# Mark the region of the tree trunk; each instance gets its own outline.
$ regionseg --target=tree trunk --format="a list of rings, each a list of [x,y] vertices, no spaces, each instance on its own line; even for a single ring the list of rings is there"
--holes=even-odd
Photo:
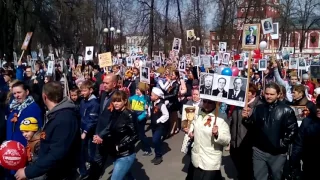
[[[169,6],[170,0],[166,0],[165,18],[165,25],[164,32],[165,36],[164,39],[165,37],[164,46],[164,52],[167,58],[169,53],[168,52],[169,49],[168,46],[169,48],[168,43],[169,45],[168,32],[169,34],[168,26],[169,16],[168,18],[169,14]]]
[[[180,0],[177,0],[178,15],[179,19],[179,23],[181,36],[182,43],[181,47],[183,48],[180,48],[180,53],[183,54],[184,54],[186,45],[185,46],[185,41],[186,39],[184,35],[183,25],[182,20],[181,13],[180,4]]]
[[[151,0],[150,14],[149,25],[149,29],[148,46],[148,55],[150,59],[152,56],[153,49],[154,37],[154,0]]]

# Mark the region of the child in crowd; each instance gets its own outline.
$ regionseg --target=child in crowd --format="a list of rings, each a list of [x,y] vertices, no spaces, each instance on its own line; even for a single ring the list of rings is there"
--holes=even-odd
[[[163,138],[162,138],[165,134],[165,130],[170,127],[168,127],[169,112],[164,102],[163,97],[164,99],[164,94],[162,90],[160,88],[154,87],[152,90],[151,97],[151,101],[153,102],[152,106],[149,107],[149,114],[151,119],[152,139],[154,145],[155,151],[155,157],[151,162],[155,164],[153,165],[158,165],[163,161],[162,156],[163,155],[162,148],[162,142]]]
[[[167,80],[165,76],[165,68],[161,67],[159,67],[156,72],[155,75],[155,81],[157,82],[156,87],[157,87],[163,90],[164,91],[166,90],[166,86],[165,85],[167,81]]]
[[[81,90],[81,94],[83,98],[81,101],[80,105],[81,125],[81,130],[82,132],[81,137],[82,141],[81,146],[81,152],[79,172],[80,172],[80,179],[82,178],[86,178],[88,175],[88,173],[86,165],[87,162],[93,162],[93,160],[95,152],[95,145],[91,142],[93,141],[93,137],[97,123],[99,114],[99,110],[100,106],[98,100],[94,94],[93,95],[94,84],[92,81],[88,80],[82,83],[80,90]]]
[[[147,112],[150,102],[149,98],[146,94],[147,89],[149,88],[147,84],[145,83],[139,82],[138,86],[136,90],[136,94],[130,97],[129,100],[131,107],[131,108],[137,115],[138,122],[137,123],[139,138],[142,144],[143,156],[151,156],[152,152],[149,144],[148,143],[147,138],[145,134],[145,127],[147,119]]]
[[[40,147],[41,134],[39,130],[39,127],[38,122],[35,118],[31,117],[28,117],[23,120],[20,125],[20,130],[27,141],[26,151],[27,153],[28,163],[33,163],[37,160]],[[44,176],[40,176],[42,177],[35,178],[32,180],[40,180],[45,179]]]

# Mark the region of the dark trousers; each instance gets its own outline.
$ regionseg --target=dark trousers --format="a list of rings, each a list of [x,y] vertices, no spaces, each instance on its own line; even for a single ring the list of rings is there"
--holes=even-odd
[[[96,149],[95,153],[94,160],[91,165],[90,167],[89,176],[88,180],[99,180],[100,178],[100,177],[104,171],[104,166],[106,162],[108,157],[106,152],[108,152],[104,149],[103,145],[96,145]]]
[[[79,169],[80,175],[85,176],[88,174],[87,168],[86,166],[86,162],[88,162],[92,163],[94,161],[96,145],[92,142],[93,138],[89,136],[90,137],[87,137],[81,141],[81,151],[80,162]]]
[[[162,157],[163,154],[162,149],[162,137],[164,134],[164,130],[161,126],[160,128],[152,129],[152,133],[153,135],[152,140],[154,145],[155,157]]]
[[[194,168],[193,176],[193,180],[222,180],[222,178],[221,171],[219,170],[210,170],[210,171],[199,169],[201,168]]]
[[[281,180],[282,178],[282,174],[284,165],[286,161],[286,154],[272,155],[268,153],[262,151],[255,147],[253,147],[253,157],[252,155],[253,163],[254,179],[257,180],[268,180],[268,176],[271,175],[273,180]]]
[[[237,170],[239,180],[249,180],[253,179],[253,168],[252,161],[250,161],[252,158],[252,147],[248,146],[244,147],[245,146],[241,146],[237,148],[230,148],[230,155],[235,166]]]
[[[142,146],[142,150],[145,152],[151,152],[151,148],[148,142],[147,137],[145,134],[145,129],[146,121],[147,121],[145,118],[144,120],[138,121],[138,132],[139,138],[141,142]]]

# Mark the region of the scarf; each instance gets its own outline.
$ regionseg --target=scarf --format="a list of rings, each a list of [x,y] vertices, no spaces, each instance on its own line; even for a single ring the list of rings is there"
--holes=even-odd
[[[21,111],[27,107],[34,102],[34,100],[32,96],[28,96],[24,101],[23,103],[20,103],[15,99],[11,102],[10,106],[10,110],[14,110]]]

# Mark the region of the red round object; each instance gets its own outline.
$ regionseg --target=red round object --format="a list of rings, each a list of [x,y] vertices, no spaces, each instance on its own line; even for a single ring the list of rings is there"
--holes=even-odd
[[[6,141],[2,143],[0,147],[0,165],[4,167],[6,169],[13,170],[17,170],[21,168],[25,167],[27,160],[27,156],[25,148],[22,144],[16,141]]]

